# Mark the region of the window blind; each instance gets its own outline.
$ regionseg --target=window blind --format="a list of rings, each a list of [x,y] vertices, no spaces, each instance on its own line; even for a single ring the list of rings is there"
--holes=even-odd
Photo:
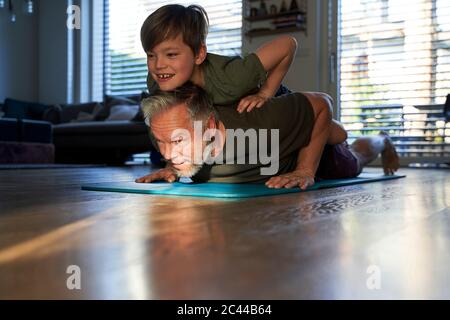
[[[104,61],[105,79],[105,92],[109,95],[122,95],[137,94],[146,89],[146,81],[147,73],[146,56],[142,48],[140,40],[140,29],[144,21],[150,14],[163,5],[174,3],[186,5],[193,4],[198,4],[204,7],[208,14],[210,25],[207,40],[208,51],[225,55],[241,55],[242,0],[223,0],[219,2],[210,0],[190,1],[182,0],[176,1],[120,0],[105,0],[105,57]]]
[[[367,134],[376,134],[380,129],[390,133],[401,156],[415,162],[418,158],[450,163],[450,124],[445,121],[443,113],[443,105],[450,90],[450,1],[446,0],[339,0],[339,42],[340,100],[341,120],[352,138]]]

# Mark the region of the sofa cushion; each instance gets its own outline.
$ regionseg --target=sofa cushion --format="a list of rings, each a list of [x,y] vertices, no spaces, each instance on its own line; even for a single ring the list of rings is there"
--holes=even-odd
[[[57,124],[60,123],[61,119],[61,112],[62,110],[60,105],[52,105],[52,106],[45,110],[44,114],[43,115],[42,120],[45,121],[49,122],[53,124]]]
[[[99,121],[90,121],[92,122],[70,123],[58,124],[53,127],[54,133],[56,135],[73,135],[96,134],[100,135],[119,134],[130,135],[143,133],[147,133],[147,128],[145,124],[141,123],[136,123],[129,121],[113,121],[109,122]]]
[[[8,118],[20,118],[20,119],[29,117],[28,116],[28,104],[26,103],[11,99],[5,99],[4,112],[4,116]]]
[[[125,96],[115,96],[105,95],[104,97],[103,108],[102,112],[98,116],[97,120],[104,120],[109,117],[111,108],[118,105],[138,105],[140,106],[140,102],[145,98],[149,96],[149,92],[143,91],[141,94]],[[141,108],[139,110],[131,121],[140,122],[144,122],[143,114]]]
[[[17,119],[7,118],[4,118],[0,119],[0,141],[18,141],[19,139],[20,132],[18,129],[17,123]]]
[[[104,120],[107,121],[115,121],[126,120],[130,120],[134,119],[137,114],[139,110],[139,105],[115,105],[117,106],[113,106],[110,110],[110,115]]]
[[[85,112],[83,113],[92,114],[97,108],[97,110],[101,109],[98,102],[90,102],[92,103],[72,104],[62,104],[61,107],[60,123],[67,123],[77,119],[80,112]]]
[[[140,95],[128,96],[113,96],[105,95],[104,97],[103,108],[99,114],[98,115],[97,120],[101,120],[99,121],[105,120],[109,117],[111,110],[112,107],[120,105],[139,105],[140,99]]]
[[[4,117],[21,119],[42,120],[43,115],[46,109],[52,106],[38,103],[27,102],[8,98],[7,98],[4,103]]]
[[[70,122],[88,122],[97,120],[98,114],[102,109],[102,104],[98,103],[97,104],[92,111],[93,112],[85,112],[83,111],[79,112],[76,118],[76,119],[71,120]]]
[[[4,119],[0,119],[0,140],[5,141],[31,142],[38,143],[52,143],[52,125],[48,122],[32,120],[27,120],[7,118],[2,118]]]
[[[121,121],[112,121],[108,122],[102,121],[91,121],[93,122],[70,123],[60,124],[53,126],[54,138],[54,142],[57,149],[60,147],[69,148],[120,148],[137,147],[144,150],[151,150],[151,144],[146,126],[143,122]]]
[[[22,128],[23,132],[22,141],[26,142],[43,143],[52,143],[53,139],[52,130],[52,124],[48,122],[43,121],[29,120],[25,120],[21,121],[18,121]]]

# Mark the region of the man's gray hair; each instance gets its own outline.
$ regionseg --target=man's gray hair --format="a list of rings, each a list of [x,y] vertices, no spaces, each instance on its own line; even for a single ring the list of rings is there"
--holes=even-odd
[[[145,121],[148,126],[150,126],[152,118],[156,115],[180,104],[186,104],[190,117],[194,121],[207,121],[212,114],[216,122],[218,119],[218,114],[208,97],[207,93],[201,88],[189,82],[184,85],[172,91],[163,91],[159,90],[149,97],[142,101],[142,109]]]

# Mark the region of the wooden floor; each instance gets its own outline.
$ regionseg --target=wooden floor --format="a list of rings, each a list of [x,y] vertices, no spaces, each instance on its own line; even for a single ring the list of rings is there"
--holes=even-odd
[[[0,170],[0,298],[63,299],[260,299],[425,298],[450,298],[450,171],[426,169],[404,169],[400,172],[409,176],[403,179],[310,192],[241,200],[222,200],[81,191],[80,185],[86,183],[133,180],[150,170],[144,167],[33,170]],[[68,277],[67,268],[74,265],[81,269],[81,290],[69,290],[66,285]]]

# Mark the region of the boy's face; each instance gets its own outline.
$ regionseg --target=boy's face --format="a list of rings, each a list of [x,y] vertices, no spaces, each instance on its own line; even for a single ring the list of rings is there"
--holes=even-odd
[[[203,63],[204,57],[201,53],[196,57],[190,47],[184,43],[181,35],[180,35],[173,39],[168,39],[155,46],[151,51],[147,53],[147,59],[148,69],[152,77],[157,83],[162,91],[166,91],[173,90],[190,80],[192,80],[195,66]]]

